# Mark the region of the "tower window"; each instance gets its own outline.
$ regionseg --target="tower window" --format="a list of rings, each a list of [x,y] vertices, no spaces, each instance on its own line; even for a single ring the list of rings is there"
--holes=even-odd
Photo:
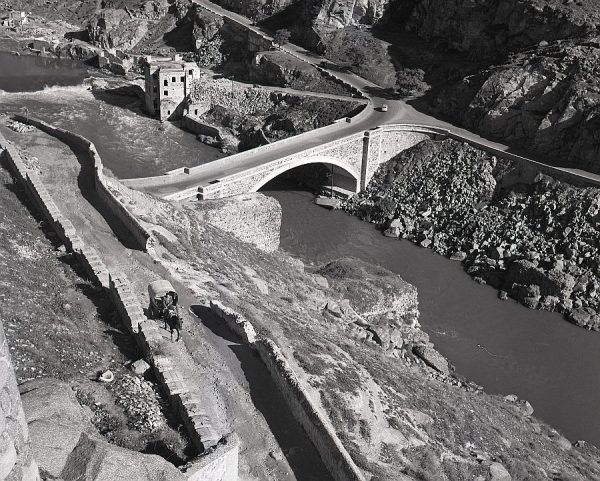
[[[185,77],[183,76],[180,78],[181,82],[184,82],[185,81]]]
[[[164,96],[168,96],[168,90],[166,90],[163,92]]]
[[[176,82],[176,77],[172,77],[172,82]]]
[[[168,85],[168,81],[166,78],[164,81],[164,86],[167,86]]]
[[[193,71],[191,68],[188,72],[188,73],[191,77],[193,75]]]

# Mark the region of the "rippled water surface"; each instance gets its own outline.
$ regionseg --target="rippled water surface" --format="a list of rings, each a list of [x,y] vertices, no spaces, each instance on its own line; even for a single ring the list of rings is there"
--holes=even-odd
[[[95,144],[106,166],[121,178],[161,175],[165,172],[179,167],[199,165],[224,156],[219,151],[196,140],[195,135],[183,130],[169,122],[162,123],[147,116],[142,109],[142,103],[138,96],[92,91],[82,81],[90,75],[81,63],[65,62],[54,59],[0,54],[0,113],[25,113],[26,109],[31,115],[85,136]],[[18,87],[18,82],[23,86],[22,92],[11,91]],[[17,73],[22,72],[23,76],[19,81]]]

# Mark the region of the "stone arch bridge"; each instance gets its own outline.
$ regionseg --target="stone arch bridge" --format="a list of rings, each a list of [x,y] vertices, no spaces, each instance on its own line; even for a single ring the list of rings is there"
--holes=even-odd
[[[439,133],[429,128],[408,127],[397,125],[383,127],[350,135],[349,136],[257,165],[250,165],[242,170],[212,180],[198,187],[196,192],[200,199],[212,199],[232,196],[239,194],[257,191],[271,180],[288,171],[300,166],[312,164],[336,165],[356,181],[356,192],[364,189],[381,163],[387,161],[400,152],[427,138],[435,136]],[[204,166],[199,166],[195,172],[201,172]],[[236,160],[234,156],[223,161]],[[192,176],[195,169],[189,169]],[[258,151],[253,155],[260,155]]]
[[[393,124],[351,134],[319,145],[312,136],[313,131],[195,167],[183,168],[164,176],[124,180],[127,186],[154,194],[169,200],[183,200],[188,198],[217,199],[257,191],[272,179],[290,170],[303,165],[317,164],[334,165],[346,172],[355,182],[356,193],[363,190],[373,176],[380,164],[389,160],[404,150],[426,139],[451,138],[465,142],[496,155],[515,160],[532,172],[542,171],[560,177],[580,177],[564,169],[556,168],[506,152],[497,148],[457,134],[443,128],[410,124]],[[313,147],[301,148],[312,142]],[[589,182],[598,183],[592,179],[585,179]]]
[[[201,199],[217,199],[257,191],[271,180],[290,170],[303,165],[318,164],[333,165],[346,172],[348,176],[355,180],[355,192],[363,190],[381,163],[390,159],[402,151],[428,138],[437,137],[444,132],[440,129],[409,125],[392,125],[365,131],[361,131],[326,143],[303,149],[299,137],[311,138],[311,132],[210,162],[200,166],[180,169],[168,175],[155,177],[125,180],[124,183],[130,187],[149,192],[170,200],[181,200],[194,197]],[[285,148],[288,141],[292,144],[289,149]]]

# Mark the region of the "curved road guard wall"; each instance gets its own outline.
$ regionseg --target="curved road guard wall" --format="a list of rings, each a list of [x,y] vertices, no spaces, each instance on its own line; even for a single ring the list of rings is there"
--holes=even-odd
[[[174,368],[169,358],[156,353],[160,352],[160,344],[163,340],[157,323],[146,319],[142,308],[126,276],[118,273],[110,274],[95,249],[85,245],[70,221],[62,215],[37,175],[29,172],[16,149],[0,134],[0,150],[17,179],[25,188],[31,199],[69,250],[77,256],[93,281],[109,289],[110,296],[123,322],[153,366],[156,375],[195,446],[200,450],[215,446],[214,451],[207,460],[203,458],[189,468],[189,479],[195,481],[237,481],[238,459],[238,444],[234,438],[221,442],[211,425],[210,419],[202,408],[202,400],[188,391],[179,372]],[[27,450],[27,428],[2,326],[0,321],[0,412],[0,434],[8,433],[0,439],[0,480],[5,479],[3,470],[22,469],[24,481],[37,480],[37,466]]]
[[[301,424],[317,450],[326,467],[336,481],[366,481],[365,477],[342,444],[329,420],[321,412],[317,406],[312,400],[277,345],[270,339],[257,339],[254,326],[240,314],[215,300],[210,300],[210,306],[212,311],[223,320],[229,329],[257,351],[295,418]]]
[[[123,273],[110,273],[110,291],[111,297],[128,329],[133,334],[145,357],[151,362],[157,378],[160,382],[168,396],[174,411],[178,414],[192,441],[198,450],[202,451],[215,446],[219,443],[221,436],[213,429],[210,417],[202,407],[204,403],[201,399],[190,392],[176,366],[169,357],[162,355],[161,343],[170,342],[170,338],[166,342],[161,333],[160,327],[156,321],[147,319],[128,279]]]
[[[30,446],[28,428],[24,413],[7,342],[3,328],[2,321],[0,321],[0,480],[29,481],[35,481],[39,479],[38,467],[34,459]]]
[[[41,120],[19,115],[15,115],[15,119],[21,122],[30,124],[51,135],[57,138],[66,144],[81,150],[85,152],[88,158],[90,163],[94,168],[96,190],[100,198],[105,204],[120,220],[130,233],[139,248],[146,251],[153,244],[153,239],[151,235],[114,195],[104,180],[103,167],[102,161],[93,143],[84,137],[53,126]]]

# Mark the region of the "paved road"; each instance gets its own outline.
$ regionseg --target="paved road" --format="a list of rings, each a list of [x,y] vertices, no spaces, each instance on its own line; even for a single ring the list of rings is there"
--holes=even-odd
[[[273,143],[269,149],[244,152],[244,160],[236,165],[229,164],[223,159],[206,164],[203,168],[188,174],[183,173],[154,178],[129,180],[125,182],[128,186],[149,192],[162,197],[203,185],[220,178],[228,176],[313,147],[380,126],[394,124],[412,124],[424,126],[444,128],[461,137],[502,151],[511,150],[508,145],[484,138],[474,133],[419,111],[404,101],[387,99],[385,93],[378,85],[354,74],[337,68],[333,63],[296,45],[286,44],[281,49],[302,60],[324,69],[358,89],[370,100],[364,111],[353,119],[352,123],[340,123],[335,126],[313,131],[309,134]],[[267,38],[269,34],[251,23],[247,18],[224,9],[206,0],[193,0],[197,3],[219,15],[226,16]],[[599,182],[600,176],[576,169],[562,169]],[[384,103],[388,105],[388,112],[382,112],[378,109]],[[551,164],[546,158],[530,159]]]

